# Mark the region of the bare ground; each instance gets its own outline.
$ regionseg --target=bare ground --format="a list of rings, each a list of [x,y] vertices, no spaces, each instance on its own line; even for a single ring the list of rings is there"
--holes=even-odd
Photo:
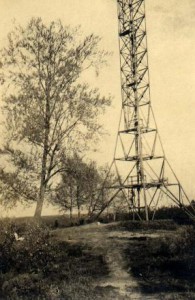
[[[118,223],[104,224],[95,223],[97,224],[84,225],[84,226],[61,229],[57,229],[55,232],[55,236],[60,240],[67,241],[72,244],[80,244],[84,245],[86,250],[95,255],[102,255],[104,263],[108,265],[109,274],[95,280],[93,284],[96,291],[97,289],[97,299],[108,300],[124,300],[128,299],[137,300],[154,300],[165,299],[169,300],[176,299],[182,299],[179,294],[171,294],[165,293],[148,295],[143,293],[140,288],[139,280],[134,278],[128,266],[125,255],[125,251],[129,245],[129,241],[134,239],[137,240],[143,240],[147,238],[155,238],[173,233],[165,231],[151,232],[146,232],[142,231],[138,232],[129,232],[118,226]],[[140,281],[142,276],[140,272]],[[134,246],[132,242],[130,246]]]

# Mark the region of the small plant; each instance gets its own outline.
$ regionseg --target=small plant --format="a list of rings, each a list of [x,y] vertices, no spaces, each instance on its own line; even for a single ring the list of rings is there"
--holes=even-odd
[[[140,285],[144,292],[151,293],[157,293],[165,291],[169,292],[184,293],[189,292],[189,295],[195,292],[195,248],[195,229],[191,226],[182,226],[175,231],[165,235],[164,234],[156,238],[149,238],[144,241],[140,241],[134,242],[133,247],[129,247],[126,251],[126,256],[129,257],[129,266],[133,275],[140,281]],[[184,297],[180,299],[189,299]]]
[[[93,278],[107,274],[107,270],[106,266],[102,264],[102,257],[97,255],[95,256],[85,251],[83,247],[77,244],[73,245],[63,241],[59,241],[51,235],[47,226],[33,222],[24,223],[21,225],[16,225],[16,221],[7,219],[9,220],[1,220],[0,237],[0,299],[43,299],[47,300],[62,299],[72,300],[81,299],[95,299],[93,288],[91,282]],[[18,241],[14,236],[15,231],[24,239]]]

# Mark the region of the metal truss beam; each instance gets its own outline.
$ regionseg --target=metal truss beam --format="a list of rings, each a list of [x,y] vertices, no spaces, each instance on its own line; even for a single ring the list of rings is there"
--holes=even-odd
[[[180,183],[168,162],[166,158],[156,124],[151,104],[150,93],[150,87],[148,63],[148,57],[145,10],[145,0],[118,0],[118,15],[120,54],[121,78],[121,89],[122,103],[121,116],[116,145],[113,163],[111,167],[103,188],[103,194],[107,194],[106,199],[102,200],[102,205],[93,207],[96,212],[98,217],[113,201],[126,201],[131,209],[141,220],[144,212],[144,219],[148,221],[150,217],[149,212],[153,206],[153,212],[152,219],[154,219],[155,213],[159,204],[164,205],[165,201],[163,196],[183,208],[191,218],[194,218],[194,207],[189,211],[186,207],[190,202]],[[110,180],[107,179],[110,175]]]

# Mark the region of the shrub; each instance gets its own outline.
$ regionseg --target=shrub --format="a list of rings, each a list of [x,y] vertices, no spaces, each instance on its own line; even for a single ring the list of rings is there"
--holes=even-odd
[[[183,254],[195,255],[195,231],[193,227],[191,226],[184,226],[180,228],[179,227],[177,234],[171,237],[167,237],[164,241],[164,242],[168,247],[168,251],[170,255],[185,255]]]
[[[18,297],[19,296],[24,296],[29,298],[32,294],[36,295],[37,293],[37,285],[40,285],[40,280],[39,276],[31,274],[31,275],[27,273],[28,274],[19,274],[10,279],[5,281],[2,286],[2,291],[3,291],[5,295],[9,295],[10,299],[13,299]]]
[[[1,220],[0,235],[0,299],[53,299],[68,299],[72,300],[81,299],[95,299],[89,278],[96,275],[101,276],[103,272],[107,272],[106,267],[102,263],[101,256],[95,256],[83,250],[81,246],[76,244],[72,245],[63,241],[59,241],[52,236],[48,228],[43,225],[32,222],[24,223],[18,226],[15,222],[7,219],[8,220]],[[16,232],[25,239],[17,242],[13,233]]]
[[[195,263],[194,265],[195,257],[195,229],[191,226],[182,226],[175,231],[168,234],[162,234],[155,238],[147,238],[146,241],[135,241],[132,247],[127,248],[125,254],[128,259],[128,263],[132,273],[135,277],[139,278],[140,285],[144,292],[151,293],[157,293],[165,291],[169,291],[173,292],[177,291],[186,292],[195,292]],[[141,281],[140,278],[140,273],[141,275]]]
[[[48,248],[52,245],[49,245],[49,231],[43,226],[34,222],[29,222],[31,223],[25,225],[22,229],[17,227],[13,221],[7,220],[2,220],[0,226],[0,271],[4,273],[14,268],[19,272],[26,271],[32,271],[44,265],[48,259],[46,255]],[[15,238],[14,233],[20,234],[25,239],[21,241],[17,241]]]

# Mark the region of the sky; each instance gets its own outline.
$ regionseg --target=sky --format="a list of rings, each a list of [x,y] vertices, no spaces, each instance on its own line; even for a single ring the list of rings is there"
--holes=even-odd
[[[158,127],[165,151],[167,157],[188,195],[190,199],[195,198],[195,189],[193,185],[195,177],[195,54],[195,0],[171,0],[167,1],[161,0],[146,0],[146,13],[149,63],[150,77],[151,99]],[[119,119],[121,104],[120,78],[117,13],[116,0],[57,0],[53,1],[43,0],[0,0],[0,46],[4,45],[7,34],[13,27],[13,20],[24,26],[31,17],[42,17],[43,21],[49,22],[60,18],[63,24],[73,26],[80,25],[84,34],[94,33],[102,37],[101,47],[114,53],[109,59],[107,67],[103,68],[99,77],[93,76],[86,78],[90,84],[99,87],[103,95],[113,95],[112,105],[101,119],[107,133],[99,143],[99,150],[88,155],[101,164],[112,161]]]

